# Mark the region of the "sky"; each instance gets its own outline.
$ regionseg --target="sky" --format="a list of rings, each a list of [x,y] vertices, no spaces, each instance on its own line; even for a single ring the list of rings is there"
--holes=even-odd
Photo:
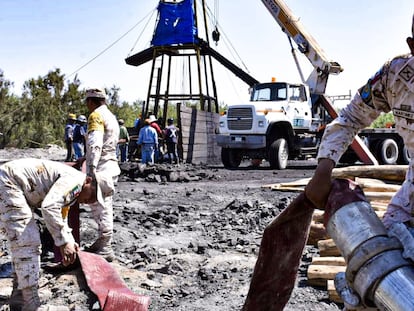
[[[145,100],[148,89],[150,70],[150,63],[138,67],[127,65],[124,59],[149,47],[156,22],[158,0],[54,0],[0,0],[0,68],[7,79],[14,83],[13,93],[20,95],[24,81],[46,75],[50,71],[59,68],[67,80],[73,80],[76,74],[81,83],[81,88],[119,86],[121,99],[131,103],[136,100]],[[372,76],[384,62],[395,56],[409,52],[405,40],[411,33],[411,20],[414,9],[412,0],[312,0],[284,0],[306,29],[316,40],[331,60],[339,63],[345,70],[340,74],[329,78],[326,91],[327,95],[343,95],[352,94]],[[300,77],[292,56],[288,39],[260,0],[205,0],[211,16],[210,32],[213,24],[217,24],[221,33],[221,39],[216,46],[211,40],[212,47],[261,82],[269,82],[273,76],[279,81],[300,82]],[[215,61],[214,69],[219,101],[228,105],[248,100],[248,86]],[[309,62],[303,55],[299,55],[299,61],[306,77],[312,69]]]

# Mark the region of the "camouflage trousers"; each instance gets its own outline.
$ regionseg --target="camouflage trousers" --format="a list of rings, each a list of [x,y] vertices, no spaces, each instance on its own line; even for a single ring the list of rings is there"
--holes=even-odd
[[[41,246],[41,242],[39,230],[35,222],[33,208],[29,206],[21,189],[12,177],[0,172],[0,229],[5,232],[9,245],[11,253],[13,267],[17,277],[18,285],[18,289],[21,289],[32,286],[37,286],[39,278]]]
[[[104,207],[98,201],[90,205],[92,216],[94,220],[98,226],[98,237],[105,237],[112,241],[113,229],[113,195],[104,197]],[[115,186],[118,180],[118,175],[112,178]]]

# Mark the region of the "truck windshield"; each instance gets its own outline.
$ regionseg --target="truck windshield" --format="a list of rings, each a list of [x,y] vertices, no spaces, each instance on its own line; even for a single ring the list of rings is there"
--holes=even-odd
[[[295,101],[306,101],[306,93],[304,87],[301,85],[292,85],[284,83],[265,83],[257,85],[253,88],[251,96],[251,101],[282,101],[286,100]]]
[[[254,87],[253,91],[251,95],[251,101],[282,101],[287,99],[287,85],[284,83],[264,83]]]

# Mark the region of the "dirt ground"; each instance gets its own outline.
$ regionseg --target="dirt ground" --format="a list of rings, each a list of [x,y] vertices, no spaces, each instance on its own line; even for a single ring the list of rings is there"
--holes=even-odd
[[[215,311],[240,310],[245,300],[264,228],[296,197],[298,193],[274,191],[261,187],[264,185],[310,177],[315,167],[315,161],[290,162],[288,169],[281,171],[271,170],[265,162],[260,168],[251,168],[246,161],[238,170],[227,170],[220,166],[182,165],[178,166],[158,165],[146,170],[136,163],[122,164],[122,171],[114,198],[114,247],[117,259],[112,264],[118,271],[130,289],[136,293],[149,296],[151,300],[149,310],[206,310]],[[43,270],[40,291],[43,298],[52,304],[69,306],[71,310],[100,310],[96,297],[88,288],[81,269],[76,267],[69,271],[52,272]],[[312,247],[306,247],[294,291],[285,310],[341,310],[342,306],[329,301],[326,289],[307,286],[306,278],[307,267],[313,256],[318,256],[318,250]],[[4,238],[0,237],[0,278],[0,310],[8,310],[8,296],[11,292],[10,257]],[[0,150],[0,161],[24,157],[47,158],[61,162],[65,156],[65,150],[52,145],[49,149]],[[90,218],[88,206],[81,206],[81,247],[93,243],[96,233],[96,225]]]

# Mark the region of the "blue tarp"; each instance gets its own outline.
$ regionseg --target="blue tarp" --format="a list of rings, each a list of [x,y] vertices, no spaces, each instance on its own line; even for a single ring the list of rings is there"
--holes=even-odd
[[[195,25],[195,16],[193,8],[193,4],[194,0],[184,0],[178,3],[173,3],[160,1],[158,7],[159,17],[155,32],[151,44],[155,46],[176,45],[192,43],[198,43],[197,34],[197,29]]]

